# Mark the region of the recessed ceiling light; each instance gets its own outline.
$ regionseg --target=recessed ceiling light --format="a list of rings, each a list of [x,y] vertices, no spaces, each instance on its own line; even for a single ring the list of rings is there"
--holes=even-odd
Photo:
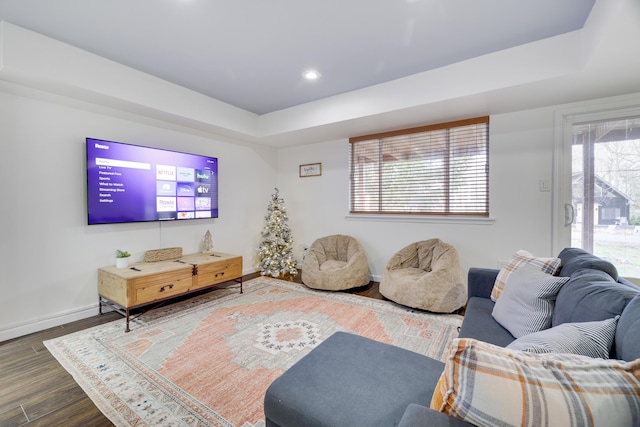
[[[302,75],[305,79],[310,80],[316,80],[320,78],[321,76],[321,74],[316,70],[311,69],[303,72]]]

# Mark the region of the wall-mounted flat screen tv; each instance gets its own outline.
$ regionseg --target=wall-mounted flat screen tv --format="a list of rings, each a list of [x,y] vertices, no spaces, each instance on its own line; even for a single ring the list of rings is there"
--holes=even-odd
[[[185,153],[116,142],[87,138],[86,143],[87,169],[87,192],[88,224],[97,224],[214,218],[218,218],[218,158]]]

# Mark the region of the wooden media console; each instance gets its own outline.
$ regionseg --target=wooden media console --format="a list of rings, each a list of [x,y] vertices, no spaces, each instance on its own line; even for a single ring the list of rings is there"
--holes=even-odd
[[[103,306],[109,306],[126,317],[126,325],[125,332],[129,332],[130,310],[216,286],[229,281],[240,282],[240,293],[242,293],[242,257],[234,255],[216,252],[192,254],[173,260],[133,263],[127,268],[105,267],[98,269],[99,310],[101,314]]]

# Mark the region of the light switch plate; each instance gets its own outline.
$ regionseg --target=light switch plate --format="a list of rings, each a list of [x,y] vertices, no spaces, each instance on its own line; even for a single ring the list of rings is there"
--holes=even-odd
[[[547,192],[551,190],[550,185],[550,180],[546,179],[542,179],[540,180],[539,181],[539,191],[542,192]]]

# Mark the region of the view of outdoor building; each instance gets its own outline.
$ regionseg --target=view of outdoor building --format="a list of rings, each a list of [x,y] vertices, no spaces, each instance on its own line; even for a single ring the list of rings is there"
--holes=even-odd
[[[620,276],[640,278],[640,116],[615,120],[577,124],[573,125],[572,169],[572,202],[574,210],[574,218],[572,226],[572,246],[582,248],[614,263],[618,269]]]

